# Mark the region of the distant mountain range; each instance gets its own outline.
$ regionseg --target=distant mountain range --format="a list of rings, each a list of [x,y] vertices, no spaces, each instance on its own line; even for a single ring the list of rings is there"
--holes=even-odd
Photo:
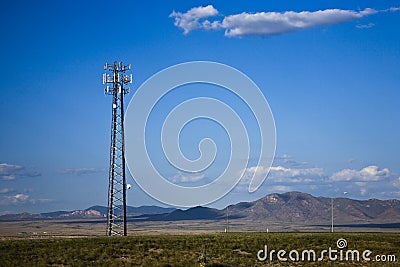
[[[325,223],[331,221],[331,198],[321,197],[315,197],[309,194],[297,192],[290,192],[282,194],[271,194],[253,202],[244,202],[229,206],[229,213],[236,215],[238,217],[243,217],[254,220],[266,219],[277,222],[287,222],[311,224],[320,223]],[[355,200],[347,198],[333,198],[333,207],[335,219],[343,223],[356,223],[373,222],[377,223],[400,222],[400,200],[380,200],[376,199],[362,200]]]
[[[257,221],[260,220],[265,220],[269,222],[279,222],[309,224],[325,224],[330,222],[331,218],[331,198],[321,197],[315,197],[309,194],[297,192],[290,192],[282,194],[270,194],[258,200],[251,202],[243,202],[233,205],[228,206],[229,216],[230,219],[241,219]],[[333,198],[334,218],[342,223],[400,223],[400,200],[380,200],[376,199],[364,200],[355,200],[347,198]],[[202,207],[196,207],[185,210],[152,206],[131,207],[127,206],[127,216],[130,221],[142,220],[155,221],[203,220],[223,220],[226,215],[226,209],[220,210],[212,208]],[[23,213],[19,214],[9,214],[0,216],[0,221],[26,220],[77,219],[106,219],[107,213],[107,207],[101,206],[93,206],[85,210],[65,211],[59,211],[46,213],[36,214]]]
[[[84,210],[64,211],[58,211],[45,213],[35,214],[26,213],[12,214],[8,214],[0,216],[0,221],[27,220],[34,220],[65,219],[95,219],[106,218],[107,214],[108,208],[104,206],[100,206],[96,205],[88,208]],[[159,215],[162,214],[169,213],[176,210],[175,208],[166,208],[155,206],[143,206],[137,207],[127,206],[127,215],[130,217],[136,217],[146,215],[150,216],[155,214]]]

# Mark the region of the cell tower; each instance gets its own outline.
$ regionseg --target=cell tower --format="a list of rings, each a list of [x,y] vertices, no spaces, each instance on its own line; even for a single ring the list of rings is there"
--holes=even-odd
[[[126,217],[126,189],[127,189],[125,168],[124,125],[124,95],[129,93],[129,87],[124,87],[127,83],[132,83],[132,74],[128,75],[124,73],[130,69],[130,65],[125,65],[121,62],[119,63],[115,62],[111,65],[106,63],[104,66],[105,73],[103,75],[103,84],[112,84],[106,86],[104,93],[113,97],[112,106],[111,142],[110,151],[109,183],[108,196],[107,236],[111,236],[114,235],[127,236]]]

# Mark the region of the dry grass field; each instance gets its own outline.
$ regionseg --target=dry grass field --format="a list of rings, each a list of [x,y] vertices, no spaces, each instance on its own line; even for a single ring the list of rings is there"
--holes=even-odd
[[[216,233],[218,234],[144,235],[121,237],[95,237],[65,238],[55,237],[4,239],[0,241],[0,266],[282,266],[399,266],[400,233],[253,233]],[[347,261],[345,256],[348,250],[357,250],[361,253],[366,250],[370,250],[369,261],[350,255]],[[268,256],[271,250],[276,250],[271,261],[268,257],[265,261],[258,260],[257,253],[264,248],[266,244],[268,248]],[[341,260],[336,241],[341,238],[347,239],[347,246],[343,249],[343,255]],[[329,260],[327,253],[319,260],[322,250],[336,249],[336,260]],[[302,250],[315,250],[317,258],[301,258]],[[288,259],[288,253],[292,250],[297,250],[300,254],[299,259],[292,260]],[[278,260],[277,255],[278,250],[286,250],[286,261]],[[387,262],[377,262],[375,256],[385,257]]]
[[[0,222],[0,266],[165,266],[200,266],[205,259],[205,266],[366,266],[400,266],[400,233],[393,229],[362,228],[364,229],[336,228],[341,232],[329,233],[329,226],[279,225],[239,220],[232,220],[229,225],[230,233],[224,233],[225,221],[210,221],[138,222],[128,224],[128,237],[105,237],[105,223],[100,221],[83,221],[49,220],[41,221]],[[302,261],[278,260],[276,253],[280,250],[286,250],[286,259],[290,250],[315,250],[317,258],[324,249],[337,249],[337,241],[340,237],[346,239],[348,245],[344,249],[364,251],[371,250],[370,261],[360,260],[329,260],[326,253],[321,261]],[[272,260],[260,261],[257,257],[258,251],[263,249],[266,244],[269,252],[275,250]],[[361,231],[390,231],[377,233],[349,233],[354,230]],[[381,255],[387,257],[385,262],[379,262],[373,257]]]

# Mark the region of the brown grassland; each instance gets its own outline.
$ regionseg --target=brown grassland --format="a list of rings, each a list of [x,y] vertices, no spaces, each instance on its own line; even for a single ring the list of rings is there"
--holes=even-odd
[[[247,231],[222,233],[224,223],[215,221],[179,222],[158,222],[142,224],[129,224],[129,237],[105,237],[104,224],[100,223],[61,222],[31,221],[23,222],[0,222],[0,266],[400,266],[400,233],[396,232],[386,233],[352,233],[348,232],[328,233],[329,228],[321,229],[313,229],[320,232],[307,232],[307,227],[287,229],[287,232],[275,232],[278,226],[270,226],[269,233],[263,232],[249,231],[257,229],[245,229]],[[337,241],[340,237],[346,239],[348,245],[343,250],[345,254],[347,250],[357,250],[361,253],[365,250],[371,250],[370,261],[363,260],[360,253],[360,259],[330,261],[327,255],[320,261],[290,261],[284,262],[278,260],[276,254],[279,249],[287,251],[286,258],[291,250],[296,250],[300,252],[300,258],[303,250],[315,250],[318,259],[322,250],[337,249]],[[269,251],[276,250],[273,260],[261,261],[257,259],[257,252],[262,249],[267,245]],[[237,231],[245,227],[238,222],[232,221],[231,231]],[[380,255],[388,262],[377,262],[375,256]],[[292,232],[297,230],[303,232]]]

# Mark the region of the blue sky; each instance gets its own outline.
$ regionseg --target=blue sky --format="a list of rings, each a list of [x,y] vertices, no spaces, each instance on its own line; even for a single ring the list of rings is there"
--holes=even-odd
[[[400,166],[399,162],[400,110],[400,27],[400,1],[234,1],[163,1],[163,5],[150,1],[130,1],[114,3],[110,1],[9,1],[1,4],[1,34],[0,51],[2,60],[0,110],[1,125],[0,140],[0,213],[82,209],[96,204],[107,205],[107,192],[111,113],[111,97],[104,96],[101,81],[104,62],[123,61],[131,64],[134,77],[133,92],[150,76],[165,68],[178,63],[197,60],[214,61],[229,65],[245,73],[259,86],[269,103],[275,119],[277,135],[276,157],[269,177],[257,193],[249,194],[242,183],[225,197],[210,206],[223,207],[228,204],[256,199],[272,192],[300,191],[323,196],[342,196],[342,192],[348,192],[347,196],[358,199],[377,198],[400,198]],[[128,204],[135,206],[152,204],[161,205],[138,188],[129,176],[133,188],[128,191]],[[188,137],[202,129],[209,129],[211,136],[220,136],[218,126],[194,126]],[[189,139],[183,148],[189,155],[194,143]],[[170,172],[171,179],[182,180],[183,174]],[[192,96],[189,91],[182,92],[176,99]],[[229,96],[220,96],[229,102],[235,105],[235,100],[229,100]],[[212,88],[205,88],[202,94],[212,93]],[[126,104],[134,94],[130,93],[126,100]]]

